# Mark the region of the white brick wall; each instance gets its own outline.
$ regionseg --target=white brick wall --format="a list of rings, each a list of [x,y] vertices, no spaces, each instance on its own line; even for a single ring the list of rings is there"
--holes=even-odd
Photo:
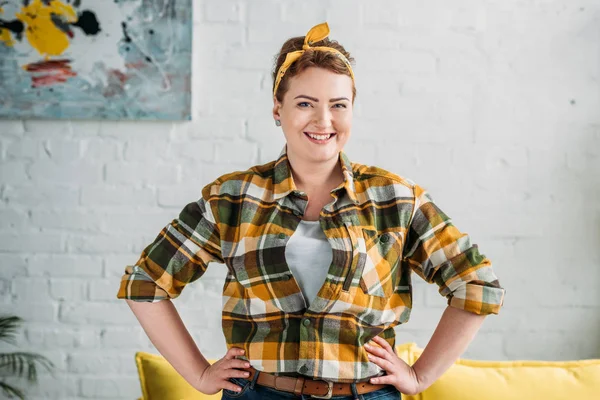
[[[66,121],[0,121],[0,312],[17,314],[28,320],[18,342],[21,349],[46,354],[57,366],[56,379],[42,374],[39,386],[31,389],[32,399],[133,399],[141,395],[132,356],[136,350],[154,350],[125,303],[114,298],[125,263],[134,263],[141,250],[186,203],[198,197],[201,187],[220,174],[275,159],[285,141],[271,119],[271,61],[286,37],[304,34],[310,26],[328,19],[333,35],[355,55],[358,91],[353,136],[346,149],[352,159],[386,168],[426,186],[459,228],[469,233],[492,262],[508,294],[501,315],[488,318],[466,356],[485,359],[570,359],[600,357],[600,83],[600,5],[596,0],[512,1],[375,1],[307,0],[301,3],[276,1],[197,0],[194,13],[193,121],[184,123]],[[189,287],[175,303],[205,356],[220,357],[226,348],[220,329],[220,291],[224,274],[223,267],[215,263],[201,280]],[[399,342],[414,341],[424,347],[446,303],[434,287],[416,281],[413,319],[398,330]]]

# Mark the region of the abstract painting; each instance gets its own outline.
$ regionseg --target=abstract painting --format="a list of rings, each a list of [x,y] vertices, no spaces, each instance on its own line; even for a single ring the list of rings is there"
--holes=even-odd
[[[22,119],[29,118],[75,119],[190,120],[191,113],[192,0],[0,0],[0,118]]]

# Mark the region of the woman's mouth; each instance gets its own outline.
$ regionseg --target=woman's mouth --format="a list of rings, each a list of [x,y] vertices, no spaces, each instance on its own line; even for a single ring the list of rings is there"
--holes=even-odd
[[[334,135],[335,137],[335,133],[321,133],[307,132],[303,132],[308,139],[314,143],[321,144],[327,143]]]

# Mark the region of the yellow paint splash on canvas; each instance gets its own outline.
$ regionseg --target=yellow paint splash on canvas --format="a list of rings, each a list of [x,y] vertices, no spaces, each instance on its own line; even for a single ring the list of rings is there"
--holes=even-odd
[[[56,27],[51,18],[52,14],[64,17],[65,21],[69,23],[73,23],[77,21],[77,15],[73,7],[58,0],[53,0],[47,5],[40,0],[35,0],[27,6],[22,8],[21,13],[17,13],[16,17],[26,25],[26,36],[29,42],[39,53],[47,58],[53,55],[60,55],[69,47],[69,40],[67,34]]]
[[[0,42],[3,42],[6,46],[11,47],[14,45],[14,41],[13,41],[9,30],[0,28]],[[0,7],[0,14],[1,16],[4,12],[4,11],[2,7]]]
[[[72,6],[59,0],[54,0],[47,4],[43,3],[42,0],[34,0],[29,4],[21,8],[20,12],[16,14],[16,18],[26,26],[25,31],[25,35],[31,46],[47,59],[51,56],[60,55],[67,49],[70,43],[67,34],[56,26],[50,17],[53,15],[63,17],[64,22],[69,23],[73,23],[77,21],[78,17],[76,12]],[[4,42],[7,46],[13,46],[14,42],[10,36],[10,32],[5,28],[0,31],[0,41]]]

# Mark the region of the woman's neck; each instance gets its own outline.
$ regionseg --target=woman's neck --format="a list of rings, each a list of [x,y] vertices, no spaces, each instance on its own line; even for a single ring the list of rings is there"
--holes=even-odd
[[[330,160],[325,161],[321,163],[312,163],[297,159],[292,155],[288,154],[288,158],[292,171],[294,182],[298,189],[308,194],[316,190],[321,190],[324,188],[331,190],[339,185],[344,179],[342,171],[339,162],[339,156]]]

